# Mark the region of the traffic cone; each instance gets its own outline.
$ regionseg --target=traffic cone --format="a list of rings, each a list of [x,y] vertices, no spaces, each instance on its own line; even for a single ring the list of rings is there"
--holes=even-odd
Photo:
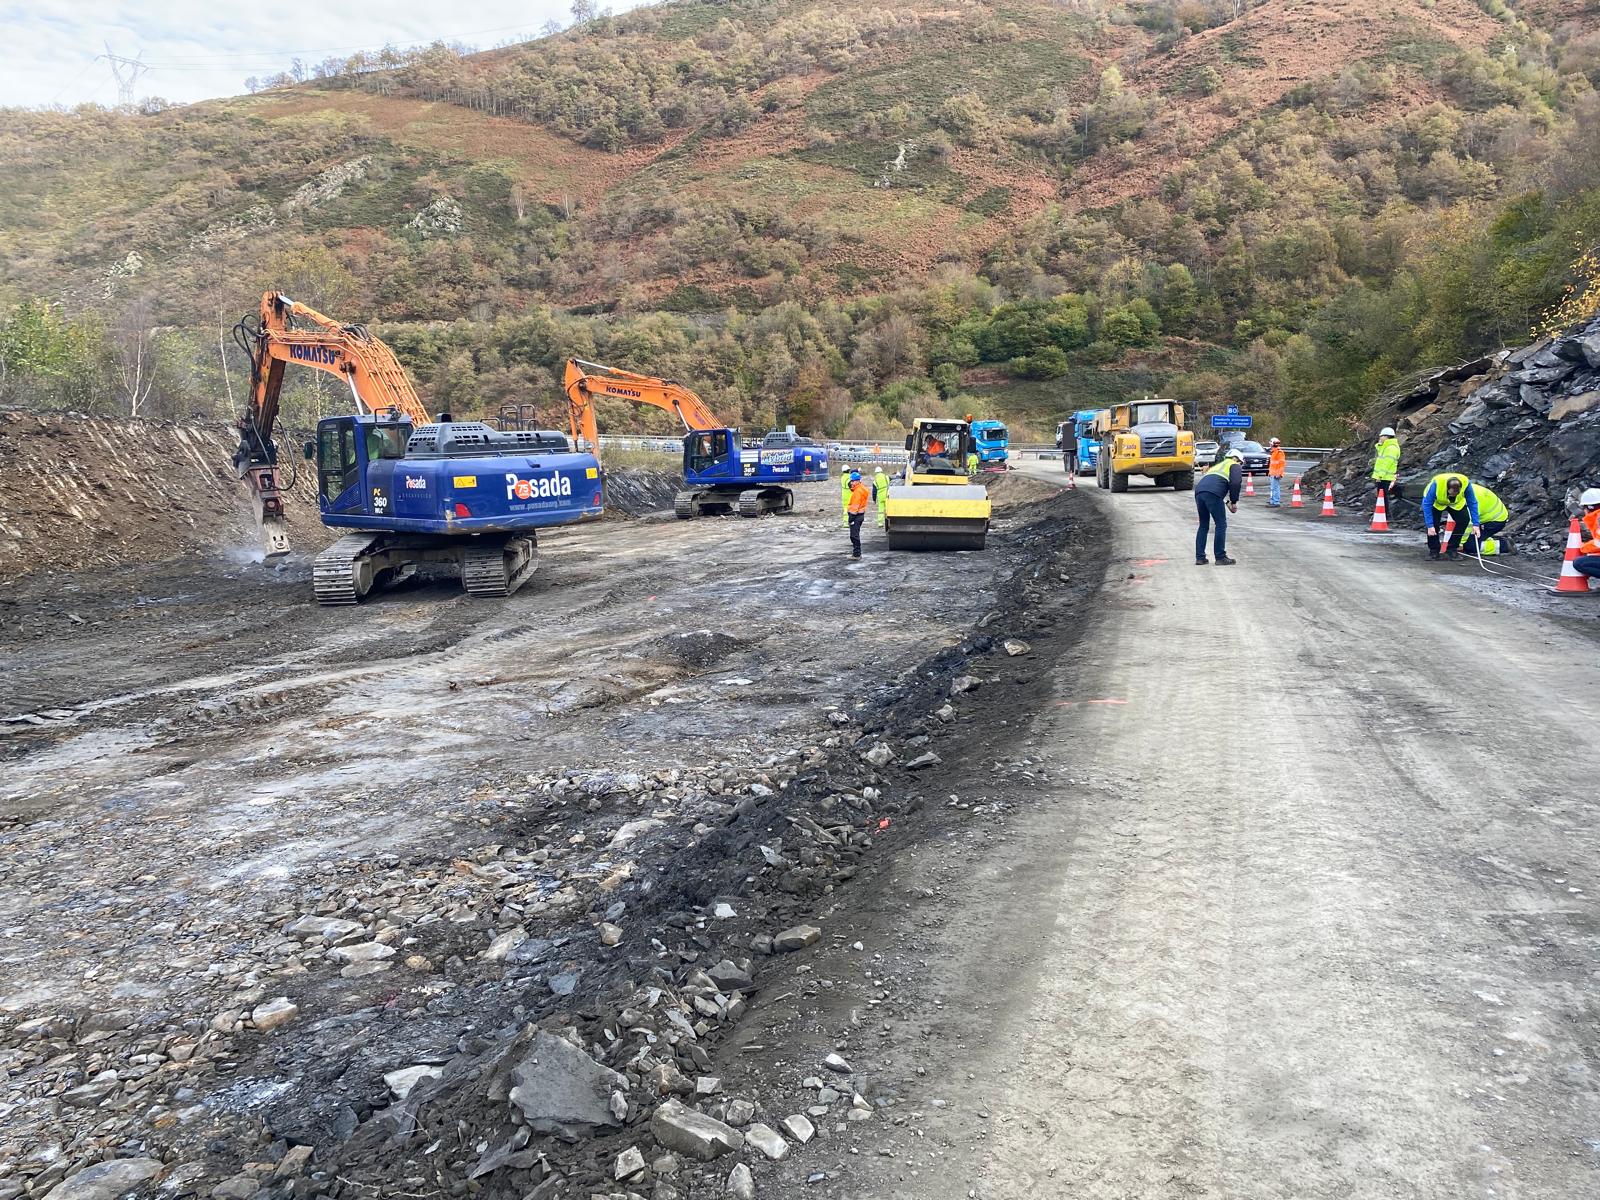
[[[1453,536],[1456,524],[1452,514],[1447,513],[1446,521],[1442,534],[1441,542],[1447,547]]]
[[[1256,494],[1253,485],[1253,476],[1246,475],[1246,487],[1243,496],[1253,498]]]
[[[1562,566],[1555,591],[1564,594],[1589,594],[1591,590],[1591,578],[1577,571],[1573,564],[1580,555],[1580,547],[1582,543],[1580,520],[1573,518],[1569,527],[1569,535]]]
[[[1334,504],[1332,483],[1328,481],[1325,485],[1324,497],[1320,517],[1333,517],[1337,516]]]
[[[1382,532],[1389,532],[1389,526],[1387,520],[1385,490],[1380,487],[1377,493],[1376,505],[1369,531]]]
[[[1296,508],[1300,508],[1304,506],[1302,496],[1300,479],[1297,475],[1292,492],[1291,507]]]

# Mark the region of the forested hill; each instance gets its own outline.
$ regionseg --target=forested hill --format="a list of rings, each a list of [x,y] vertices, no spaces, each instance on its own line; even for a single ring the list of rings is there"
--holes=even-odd
[[[460,412],[553,395],[552,367],[572,351],[689,380],[723,411],[757,425],[780,411],[821,432],[883,434],[905,416],[952,410],[995,411],[1042,431],[1062,411],[1149,387],[1250,407],[1287,435],[1332,438],[1367,397],[1414,368],[1524,337],[1573,291],[1580,309],[1600,228],[1600,5],[1593,0],[1264,0],[876,0],[683,0],[581,23],[540,41],[469,55],[444,46],[329,61],[240,97],[181,108],[0,113],[0,401],[170,415],[226,408],[217,336],[269,286],[382,331],[433,396]],[[303,380],[297,404],[337,403]]]

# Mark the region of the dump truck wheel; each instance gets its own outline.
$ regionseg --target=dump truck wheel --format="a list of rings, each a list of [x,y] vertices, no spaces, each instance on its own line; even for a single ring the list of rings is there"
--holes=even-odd
[[[1195,474],[1193,470],[1173,472],[1171,477],[1173,489],[1181,492],[1194,490]]]
[[[1110,490],[1114,493],[1123,493],[1127,492],[1129,485],[1129,474],[1117,473],[1113,472],[1111,475]]]

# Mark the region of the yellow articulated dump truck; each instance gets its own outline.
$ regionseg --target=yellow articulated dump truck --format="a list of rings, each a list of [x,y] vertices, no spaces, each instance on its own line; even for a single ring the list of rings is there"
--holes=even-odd
[[[982,550],[992,511],[986,488],[972,483],[966,473],[967,455],[974,450],[972,435],[967,423],[959,420],[917,419],[905,443],[907,457],[902,482],[891,484],[886,501],[885,526],[890,550]]]
[[[1100,447],[1097,462],[1097,485],[1118,493],[1127,491],[1130,475],[1148,476],[1157,487],[1170,487],[1178,491],[1193,490],[1195,473],[1194,434],[1185,427],[1184,405],[1171,399],[1146,399],[1113,406],[1096,414],[1093,428]]]

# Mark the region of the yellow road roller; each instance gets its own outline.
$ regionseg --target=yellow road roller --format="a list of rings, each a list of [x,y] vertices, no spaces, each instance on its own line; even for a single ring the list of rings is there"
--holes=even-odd
[[[986,488],[971,481],[966,468],[969,453],[976,452],[967,421],[918,418],[906,440],[906,461],[902,482],[890,484],[886,503],[885,526],[890,550],[983,550],[992,511]]]

